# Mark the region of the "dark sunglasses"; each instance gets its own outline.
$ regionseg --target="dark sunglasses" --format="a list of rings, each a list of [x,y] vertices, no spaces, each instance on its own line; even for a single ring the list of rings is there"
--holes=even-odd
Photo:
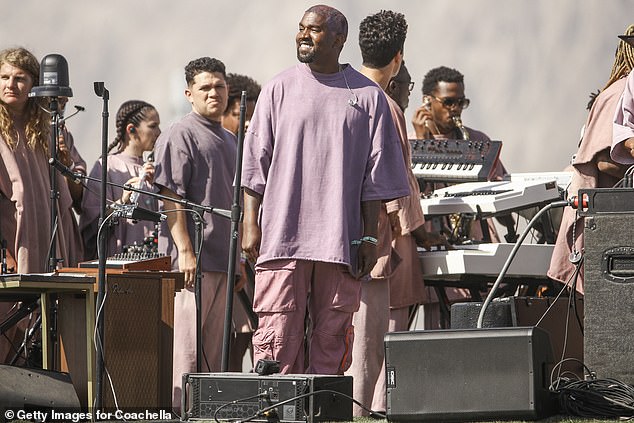
[[[447,108],[451,108],[457,106],[463,109],[467,108],[469,106],[470,102],[471,101],[467,98],[439,98],[435,96],[431,95],[431,97],[440,102],[443,106]]]

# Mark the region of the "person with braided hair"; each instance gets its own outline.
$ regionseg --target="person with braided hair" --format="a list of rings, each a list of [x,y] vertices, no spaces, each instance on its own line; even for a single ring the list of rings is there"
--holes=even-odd
[[[591,95],[590,109],[577,152],[573,157],[572,167],[573,174],[567,196],[576,196],[580,188],[605,188],[613,186],[622,178],[625,168],[610,158],[610,149],[612,142],[612,124],[617,103],[624,89],[627,75],[634,66],[634,49],[624,41],[620,41],[616,53],[610,76],[605,86],[598,95]],[[583,230],[584,226],[584,218],[577,215],[576,210],[566,206],[564,209],[549,269],[547,275],[552,279],[564,284],[570,282],[576,286],[576,291],[583,294],[584,271],[581,259],[584,246]],[[629,25],[625,34],[634,34],[634,25]]]
[[[108,181],[112,183],[138,185],[142,176],[142,189],[153,192],[154,166],[151,160],[144,161],[144,152],[151,152],[160,133],[160,117],[155,107],[145,101],[132,100],[122,103],[116,115],[116,138],[108,147],[108,151],[116,150],[107,157]],[[80,228],[84,239],[85,261],[97,258],[97,240],[98,224],[101,208],[100,183],[95,181],[89,181],[82,200],[82,213],[80,217]],[[124,245],[142,244],[145,238],[151,235],[155,224],[145,221],[130,221],[122,219],[109,226],[107,254],[121,253]],[[109,184],[106,188],[106,198],[109,203],[129,204],[132,192]],[[158,202],[153,197],[141,194],[137,199],[140,207],[154,211],[158,211]],[[99,180],[102,174],[102,161],[100,157],[96,162],[90,173],[90,177]]]
[[[50,117],[46,110],[46,98],[28,96],[29,92],[39,83],[40,64],[32,53],[21,47],[7,48],[0,52],[0,237],[6,260],[2,273],[39,273],[49,271],[48,264],[51,229],[50,225],[51,203],[50,199],[51,184],[49,163]],[[63,259],[62,266],[74,266],[81,257],[81,240],[72,207],[72,200],[65,178],[56,172],[58,197],[57,202],[58,229],[56,233],[56,257]],[[15,349],[7,342],[15,340],[21,330],[14,326],[0,338],[0,363],[13,356]],[[13,304],[0,302],[0,322],[4,321]]]

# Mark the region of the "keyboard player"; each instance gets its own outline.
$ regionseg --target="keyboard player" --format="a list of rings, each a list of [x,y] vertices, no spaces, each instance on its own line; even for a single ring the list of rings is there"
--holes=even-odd
[[[424,78],[422,90],[423,105],[416,110],[412,121],[417,139],[461,139],[466,141],[485,142],[491,140],[485,133],[462,125],[462,111],[470,105],[470,101],[465,95],[464,76],[459,71],[443,66],[429,70]],[[480,224],[473,221],[469,228],[465,228],[465,233],[458,234],[459,226],[451,229],[454,233],[454,240],[458,242],[458,238],[467,239],[498,241],[493,225],[489,225],[489,231],[483,231]],[[499,159],[492,174],[493,181],[501,179],[508,173]],[[438,188],[445,187],[446,184],[430,184],[425,185],[425,193],[429,193]],[[502,219],[502,223],[509,229],[513,227],[514,223],[511,219]],[[435,222],[436,230],[441,229],[443,225],[439,222]],[[490,238],[487,232],[491,233]]]
[[[470,101],[465,95],[464,75],[457,70],[443,66],[432,69],[424,76],[422,90],[422,105],[415,111],[412,121],[414,127],[416,139],[461,139],[467,141],[491,141],[485,133],[462,125],[462,111],[470,105]],[[435,231],[442,230],[450,233],[450,239],[458,243],[471,241],[499,242],[499,238],[492,221],[482,223],[476,221],[464,222],[460,216],[450,216],[450,218],[428,218],[428,231]],[[424,328],[439,328],[438,302],[425,307],[426,322]],[[463,289],[454,288],[446,290],[450,302],[463,300],[470,297],[469,292]],[[507,173],[499,159],[491,176],[495,180],[502,179]],[[514,235],[514,221],[510,215],[497,218]],[[435,189],[447,186],[447,183],[427,183],[424,187],[425,194],[429,194]]]

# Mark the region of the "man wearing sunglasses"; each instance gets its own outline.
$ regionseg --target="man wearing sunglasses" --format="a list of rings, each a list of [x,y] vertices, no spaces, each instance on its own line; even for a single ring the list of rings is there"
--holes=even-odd
[[[424,77],[422,90],[423,98],[423,105],[416,110],[412,120],[417,139],[431,139],[435,138],[462,139],[463,135],[454,121],[454,117],[461,117],[462,110],[469,106],[470,100],[465,97],[464,77],[459,71],[444,66],[440,66],[429,71]],[[468,133],[476,139],[484,138],[489,139],[485,134],[469,129]]]

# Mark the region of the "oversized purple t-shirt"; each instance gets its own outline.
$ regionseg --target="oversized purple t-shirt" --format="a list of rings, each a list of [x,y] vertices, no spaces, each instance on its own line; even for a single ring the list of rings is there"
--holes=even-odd
[[[258,264],[275,259],[288,258],[350,264],[351,241],[362,236],[361,201],[388,200],[409,195],[409,191],[400,144],[385,96],[378,86],[348,65],[340,72],[332,74],[316,74],[305,64],[299,64],[275,76],[261,91],[245,140],[241,185],[263,195],[260,219],[262,234]]]
[[[155,146],[155,184],[165,187],[194,204],[229,210],[233,199],[233,183],[235,175],[237,144],[235,136],[224,128],[217,122],[212,122],[192,111],[160,135]],[[228,265],[231,221],[224,217],[209,213],[204,213],[203,245],[201,255],[202,271],[226,272]],[[172,256],[173,267],[177,268],[177,250],[174,244],[166,222],[161,225],[159,240],[159,251]],[[195,236],[195,225],[189,212],[187,222],[189,235],[193,246]]]

